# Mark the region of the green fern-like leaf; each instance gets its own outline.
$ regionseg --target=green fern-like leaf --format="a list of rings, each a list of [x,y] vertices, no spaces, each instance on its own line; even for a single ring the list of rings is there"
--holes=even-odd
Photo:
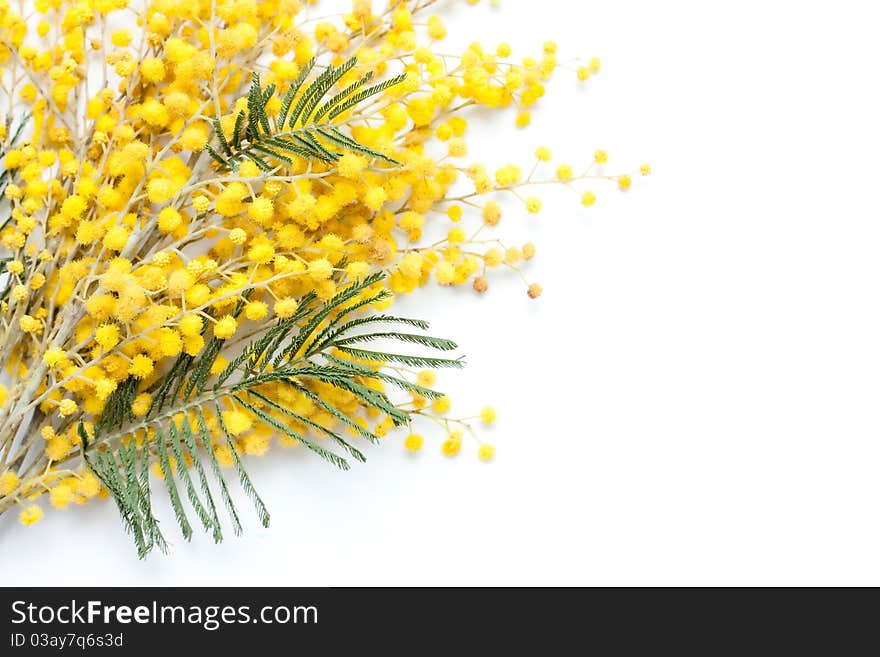
[[[342,288],[333,298],[321,303],[313,293],[302,298],[294,316],[278,321],[250,343],[216,376],[210,374],[225,342],[213,336],[197,356],[181,354],[162,379],[151,386],[152,403],[145,417],[134,417],[131,408],[139,387],[136,378],[127,379],[111,394],[90,438],[81,422],[78,428],[85,460],[106,487],[117,504],[126,530],[132,535],[141,558],[155,548],[165,551],[168,545],[153,511],[149,474],[151,465],[158,464],[181,535],[189,541],[198,523],[218,542],[223,539],[223,524],[217,507],[225,506],[233,534],[241,533],[241,520],[217,453],[222,448],[246,496],[250,499],[263,526],[268,526],[270,517],[247,472],[222,413],[226,409],[242,409],[280,434],[300,441],[306,448],[344,471],[349,468],[348,457],[363,462],[366,456],[346,438],[270,398],[260,386],[271,384],[286,386],[307,398],[361,438],[377,443],[377,436],[310,388],[309,382],[321,382],[352,394],[363,406],[384,412],[397,425],[409,423],[409,416],[395,406],[385,394],[364,383],[375,378],[404,390],[436,399],[440,393],[333,353],[349,354],[353,359],[438,367],[460,367],[461,359],[433,358],[359,349],[352,346],[375,341],[417,345],[444,352],[457,348],[452,341],[414,333],[398,333],[386,328],[395,324],[424,330],[429,325],[421,320],[385,315],[358,315],[368,305],[386,298],[386,289],[374,290],[385,274],[378,273]],[[232,314],[240,315],[250,292],[243,293]],[[330,439],[327,448],[313,436]]]
[[[327,99],[331,91],[347,73],[357,65],[357,58],[352,58],[337,67],[329,66],[308,84],[307,81],[316,64],[314,58],[303,67],[299,76],[283,94],[278,115],[268,116],[267,105],[276,92],[275,84],[262,89],[259,74],[254,72],[247,98],[247,113],[243,109],[237,114],[231,138],[227,139],[217,118],[212,121],[217,145],[208,145],[206,149],[210,156],[224,168],[234,170],[245,160],[253,161],[264,172],[272,171],[280,163],[292,165],[290,154],[306,159],[329,163],[336,162],[345,152],[352,152],[393,165],[399,164],[396,160],[355,140],[333,124],[333,120],[344,112],[400,83],[406,78],[403,74],[367,87],[373,76],[370,72]]]

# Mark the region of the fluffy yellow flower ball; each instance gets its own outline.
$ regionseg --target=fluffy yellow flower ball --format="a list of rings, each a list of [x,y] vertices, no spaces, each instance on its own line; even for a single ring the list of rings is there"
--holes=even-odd
[[[271,220],[274,213],[272,199],[260,197],[256,199],[248,206],[247,215],[249,218],[260,224],[265,224]]]
[[[20,513],[19,518],[21,524],[27,526],[32,525],[40,521],[43,516],[43,511],[40,506],[33,504],[25,507]]]
[[[442,445],[441,447],[443,454],[450,457],[454,456],[460,452],[462,444],[462,435],[460,431],[453,431]]]
[[[478,451],[478,455],[480,459],[487,462],[492,460],[495,455],[495,447],[489,444],[484,443],[479,447]]]
[[[320,258],[310,262],[308,267],[309,275],[316,280],[325,280],[331,276],[333,272],[333,266],[326,258]]]
[[[73,414],[78,410],[78,406],[74,400],[68,398],[63,400],[59,404],[59,415],[62,417],[67,417]]]
[[[19,477],[14,472],[8,471],[0,475],[0,495],[7,495],[16,489],[19,484]]]
[[[74,490],[64,482],[52,488],[50,492],[50,502],[53,507],[60,509],[66,508],[74,498]]]
[[[144,354],[138,354],[132,358],[132,360],[128,370],[128,373],[132,376],[139,379],[144,379],[152,373],[154,368],[154,361]]]
[[[237,329],[237,323],[235,318],[231,315],[226,315],[216,322],[214,326],[214,336],[220,339],[227,339],[233,336]]]
[[[268,308],[266,303],[259,301],[254,301],[248,303],[245,307],[245,315],[249,320],[258,321],[264,318],[268,312]]]
[[[114,324],[107,324],[98,327],[95,331],[95,340],[101,347],[105,351],[109,351],[118,344],[120,337],[119,327]]]
[[[274,304],[274,311],[276,316],[282,319],[286,319],[291,317],[295,314],[298,307],[298,304],[296,300],[288,297],[280,299]]]
[[[228,430],[232,435],[237,436],[251,429],[253,423],[250,417],[242,411],[238,410],[231,410],[222,412],[223,422]]]
[[[132,404],[132,412],[135,417],[142,417],[146,415],[152,403],[152,396],[148,393],[140,393],[135,398]]]
[[[169,206],[162,209],[158,215],[157,224],[160,231],[164,233],[172,233],[183,224],[183,220],[182,215],[175,209]]]
[[[165,178],[155,178],[147,183],[146,189],[148,199],[153,203],[163,203],[168,201],[173,198],[177,191],[177,187],[172,180]]]
[[[451,402],[449,397],[445,396],[440,397],[433,401],[432,405],[433,411],[439,414],[443,414],[449,411],[451,407]]]
[[[491,425],[496,419],[496,410],[492,407],[484,407],[480,413],[480,417],[483,422],[487,425]]]
[[[203,124],[199,123],[190,126],[184,130],[179,141],[180,145],[185,149],[193,151],[201,151],[206,145],[208,141],[208,133],[206,128]]]
[[[164,64],[160,58],[154,57],[146,57],[141,63],[140,67],[141,75],[146,81],[155,83],[163,80],[166,74],[166,70]]]
[[[415,433],[411,433],[405,438],[404,445],[406,449],[412,452],[417,452],[422,449],[424,442],[424,438],[420,435]]]

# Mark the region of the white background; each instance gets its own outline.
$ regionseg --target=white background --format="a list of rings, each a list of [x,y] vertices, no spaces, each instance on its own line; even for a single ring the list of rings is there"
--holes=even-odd
[[[877,65],[880,53],[872,2],[642,1],[590,2],[507,0],[500,9],[460,7],[447,14],[456,43],[510,41],[519,55],[534,53],[546,37],[560,42],[560,60],[600,54],[604,70],[582,89],[562,70],[530,129],[504,141],[471,141],[475,157],[493,147],[490,163],[527,159],[539,143],[554,146],[561,159],[584,160],[599,146],[611,152],[611,170],[650,161],[656,174],[625,195],[600,186],[597,206],[585,211],[569,193],[549,194],[539,219],[509,211],[497,234],[532,239],[540,249],[528,275],[544,284],[545,296],[531,303],[515,280],[496,283],[486,298],[440,289],[406,304],[405,311],[434,319],[433,333],[458,339],[468,359],[467,370],[439,378],[461,411],[493,402],[500,422],[484,436],[499,447],[494,464],[479,463],[472,444],[454,461],[439,455],[439,436],[415,459],[403,452],[400,436],[369,452],[369,463],[342,474],[299,451],[253,462],[252,474],[272,511],[272,528],[264,531],[251,522],[244,537],[215,546],[206,538],[174,545],[172,555],[138,562],[110,503],[52,514],[28,530],[6,520],[0,527],[0,580],[4,584],[112,584],[395,585],[462,584],[703,585],[880,584],[880,448],[878,444],[880,239]],[[509,122],[493,134],[508,135]]]

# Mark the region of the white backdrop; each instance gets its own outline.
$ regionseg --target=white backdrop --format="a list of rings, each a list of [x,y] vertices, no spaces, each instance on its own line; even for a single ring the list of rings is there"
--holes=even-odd
[[[500,11],[483,4],[449,12],[457,43],[510,41],[519,55],[537,51],[547,37],[560,42],[560,59],[599,54],[604,70],[583,89],[561,71],[531,128],[508,142],[472,140],[472,154],[493,147],[490,163],[529,158],[536,145],[547,143],[564,159],[588,158],[596,147],[606,148],[619,167],[651,161],[655,174],[625,195],[601,187],[598,205],[587,211],[568,193],[549,194],[539,219],[508,214],[498,234],[528,237],[540,248],[529,274],[546,288],[539,302],[530,302],[517,282],[496,283],[486,298],[441,289],[406,302],[407,312],[434,318],[433,333],[458,339],[469,362],[467,370],[439,378],[460,409],[492,403],[499,409],[498,425],[484,435],[499,447],[494,464],[480,463],[472,446],[452,461],[439,454],[439,437],[414,459],[403,451],[401,436],[369,451],[369,463],[342,474],[299,451],[254,462],[252,473],[273,515],[269,531],[250,523],[245,536],[215,547],[206,536],[187,544],[177,539],[172,555],[138,562],[110,503],[48,514],[41,524],[25,530],[7,519],[0,527],[0,581],[4,584],[330,585],[515,584],[880,584],[880,442],[880,316],[878,312],[880,219],[877,185],[880,138],[876,67],[880,57],[873,2],[743,1],[737,3],[618,1],[506,0]]]

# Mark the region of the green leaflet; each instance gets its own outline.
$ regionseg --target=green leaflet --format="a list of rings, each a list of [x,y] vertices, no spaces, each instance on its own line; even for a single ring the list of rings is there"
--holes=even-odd
[[[316,65],[314,58],[303,67],[298,77],[283,94],[277,115],[270,117],[267,111],[267,105],[276,92],[275,84],[262,89],[259,75],[254,72],[247,100],[247,112],[240,111],[236,117],[231,138],[227,139],[217,118],[212,121],[217,144],[205,146],[209,155],[220,164],[233,171],[246,159],[252,161],[264,172],[273,171],[280,163],[292,165],[291,154],[306,159],[330,163],[335,162],[347,151],[395,165],[400,163],[386,155],[357,141],[334,126],[331,122],[340,114],[402,82],[404,75],[384,80],[371,86],[366,86],[372,79],[371,73],[344,88],[328,99],[327,97],[343,76],[356,66],[358,59],[352,58],[337,67],[329,66],[309,83],[305,82]]]
[[[223,415],[224,410],[242,409],[281,433],[301,441],[305,447],[342,470],[349,469],[348,457],[362,462],[366,458],[350,440],[269,398],[261,386],[271,384],[289,387],[312,401],[362,438],[375,443],[378,437],[309,388],[309,381],[319,381],[354,395],[362,405],[384,412],[397,425],[409,423],[409,415],[396,407],[386,394],[364,384],[365,380],[376,379],[410,392],[436,399],[440,394],[399,377],[332,354],[332,349],[370,360],[426,366],[460,367],[463,361],[356,349],[353,345],[380,340],[387,344],[413,344],[432,350],[447,351],[457,348],[451,341],[413,333],[399,333],[388,329],[396,324],[425,331],[429,326],[422,320],[378,314],[362,314],[369,304],[385,298],[385,290],[376,288],[385,276],[379,272],[340,289],[334,297],[321,303],[312,293],[300,299],[299,309],[292,317],[276,321],[241,351],[217,377],[209,372],[222,350],[223,340],[211,338],[198,356],[181,355],[148,390],[154,399],[145,417],[134,418],[130,407],[139,390],[139,381],[129,377],[106,400],[104,412],[90,439],[82,422],[78,426],[85,461],[107,488],[118,507],[125,529],[131,534],[141,558],[157,547],[164,552],[168,545],[153,511],[150,466],[157,463],[164,480],[173,514],[183,537],[188,540],[198,524],[219,543],[223,538],[223,524],[217,507],[225,507],[233,533],[241,534],[242,526],[227,475],[232,471],[263,526],[269,526],[270,515],[252,483]],[[246,290],[232,314],[239,315],[250,292]],[[224,472],[218,453],[233,465]],[[142,439],[150,429],[152,440]],[[140,441],[131,438],[136,431],[141,437]]]

